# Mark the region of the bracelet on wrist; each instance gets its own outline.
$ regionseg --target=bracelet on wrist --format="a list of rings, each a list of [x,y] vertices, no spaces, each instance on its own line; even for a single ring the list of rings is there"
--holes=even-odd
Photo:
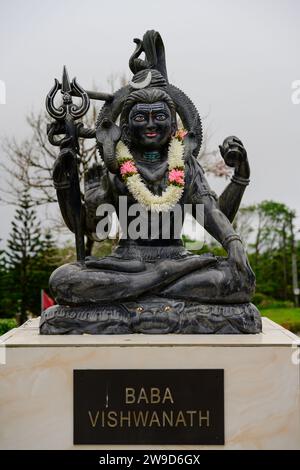
[[[251,179],[242,177],[241,176],[233,175],[231,179],[232,182],[242,186],[246,186],[249,185]]]
[[[226,237],[225,238],[222,242],[222,246],[226,249],[227,249],[229,244],[233,241],[240,241],[238,242],[242,243],[242,241],[239,235],[235,234],[233,234]]]

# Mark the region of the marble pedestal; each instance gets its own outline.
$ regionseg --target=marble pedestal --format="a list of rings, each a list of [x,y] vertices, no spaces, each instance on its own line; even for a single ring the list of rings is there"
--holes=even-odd
[[[263,333],[255,335],[122,335],[42,336],[38,334],[38,319],[33,320],[1,337],[0,363],[0,449],[133,449],[139,446],[73,446],[73,369],[224,369],[225,389],[225,446],[142,446],[143,449],[165,449],[169,448],[198,449],[300,449],[300,419],[299,338],[268,319],[263,318]]]

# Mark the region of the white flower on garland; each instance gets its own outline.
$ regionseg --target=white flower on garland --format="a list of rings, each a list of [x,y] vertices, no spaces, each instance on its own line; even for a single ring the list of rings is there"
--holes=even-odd
[[[183,193],[184,187],[184,148],[182,132],[171,139],[168,152],[168,186],[161,196],[155,195],[147,188],[140,175],[134,161],[133,157],[128,148],[123,142],[119,141],[116,148],[116,156],[119,163],[120,173],[130,192],[134,197],[146,210],[150,210],[154,212],[165,212],[170,210],[180,199]]]

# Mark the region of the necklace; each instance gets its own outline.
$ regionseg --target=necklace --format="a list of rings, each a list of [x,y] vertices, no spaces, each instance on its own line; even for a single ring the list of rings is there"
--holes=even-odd
[[[153,151],[149,152],[145,152],[144,154],[144,157],[145,161],[150,162],[155,162],[160,160],[160,153],[157,151]]]
[[[179,201],[183,193],[184,187],[184,160],[183,156],[184,152],[183,138],[178,133],[170,141],[168,153],[168,186],[161,196],[153,194],[146,186],[141,177],[135,164],[134,159],[127,146],[121,141],[118,142],[116,149],[116,157],[119,164],[120,173],[130,192],[134,197],[146,210],[150,210],[154,212],[167,212]]]

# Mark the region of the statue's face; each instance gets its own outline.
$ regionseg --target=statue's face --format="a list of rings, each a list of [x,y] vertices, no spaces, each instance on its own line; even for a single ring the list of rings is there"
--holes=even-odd
[[[167,104],[163,102],[156,102],[151,104],[145,103],[138,103],[134,105],[130,112],[128,125],[132,144],[137,148],[140,148],[144,150],[157,150],[159,149],[168,142],[172,134],[172,119],[171,112]]]

